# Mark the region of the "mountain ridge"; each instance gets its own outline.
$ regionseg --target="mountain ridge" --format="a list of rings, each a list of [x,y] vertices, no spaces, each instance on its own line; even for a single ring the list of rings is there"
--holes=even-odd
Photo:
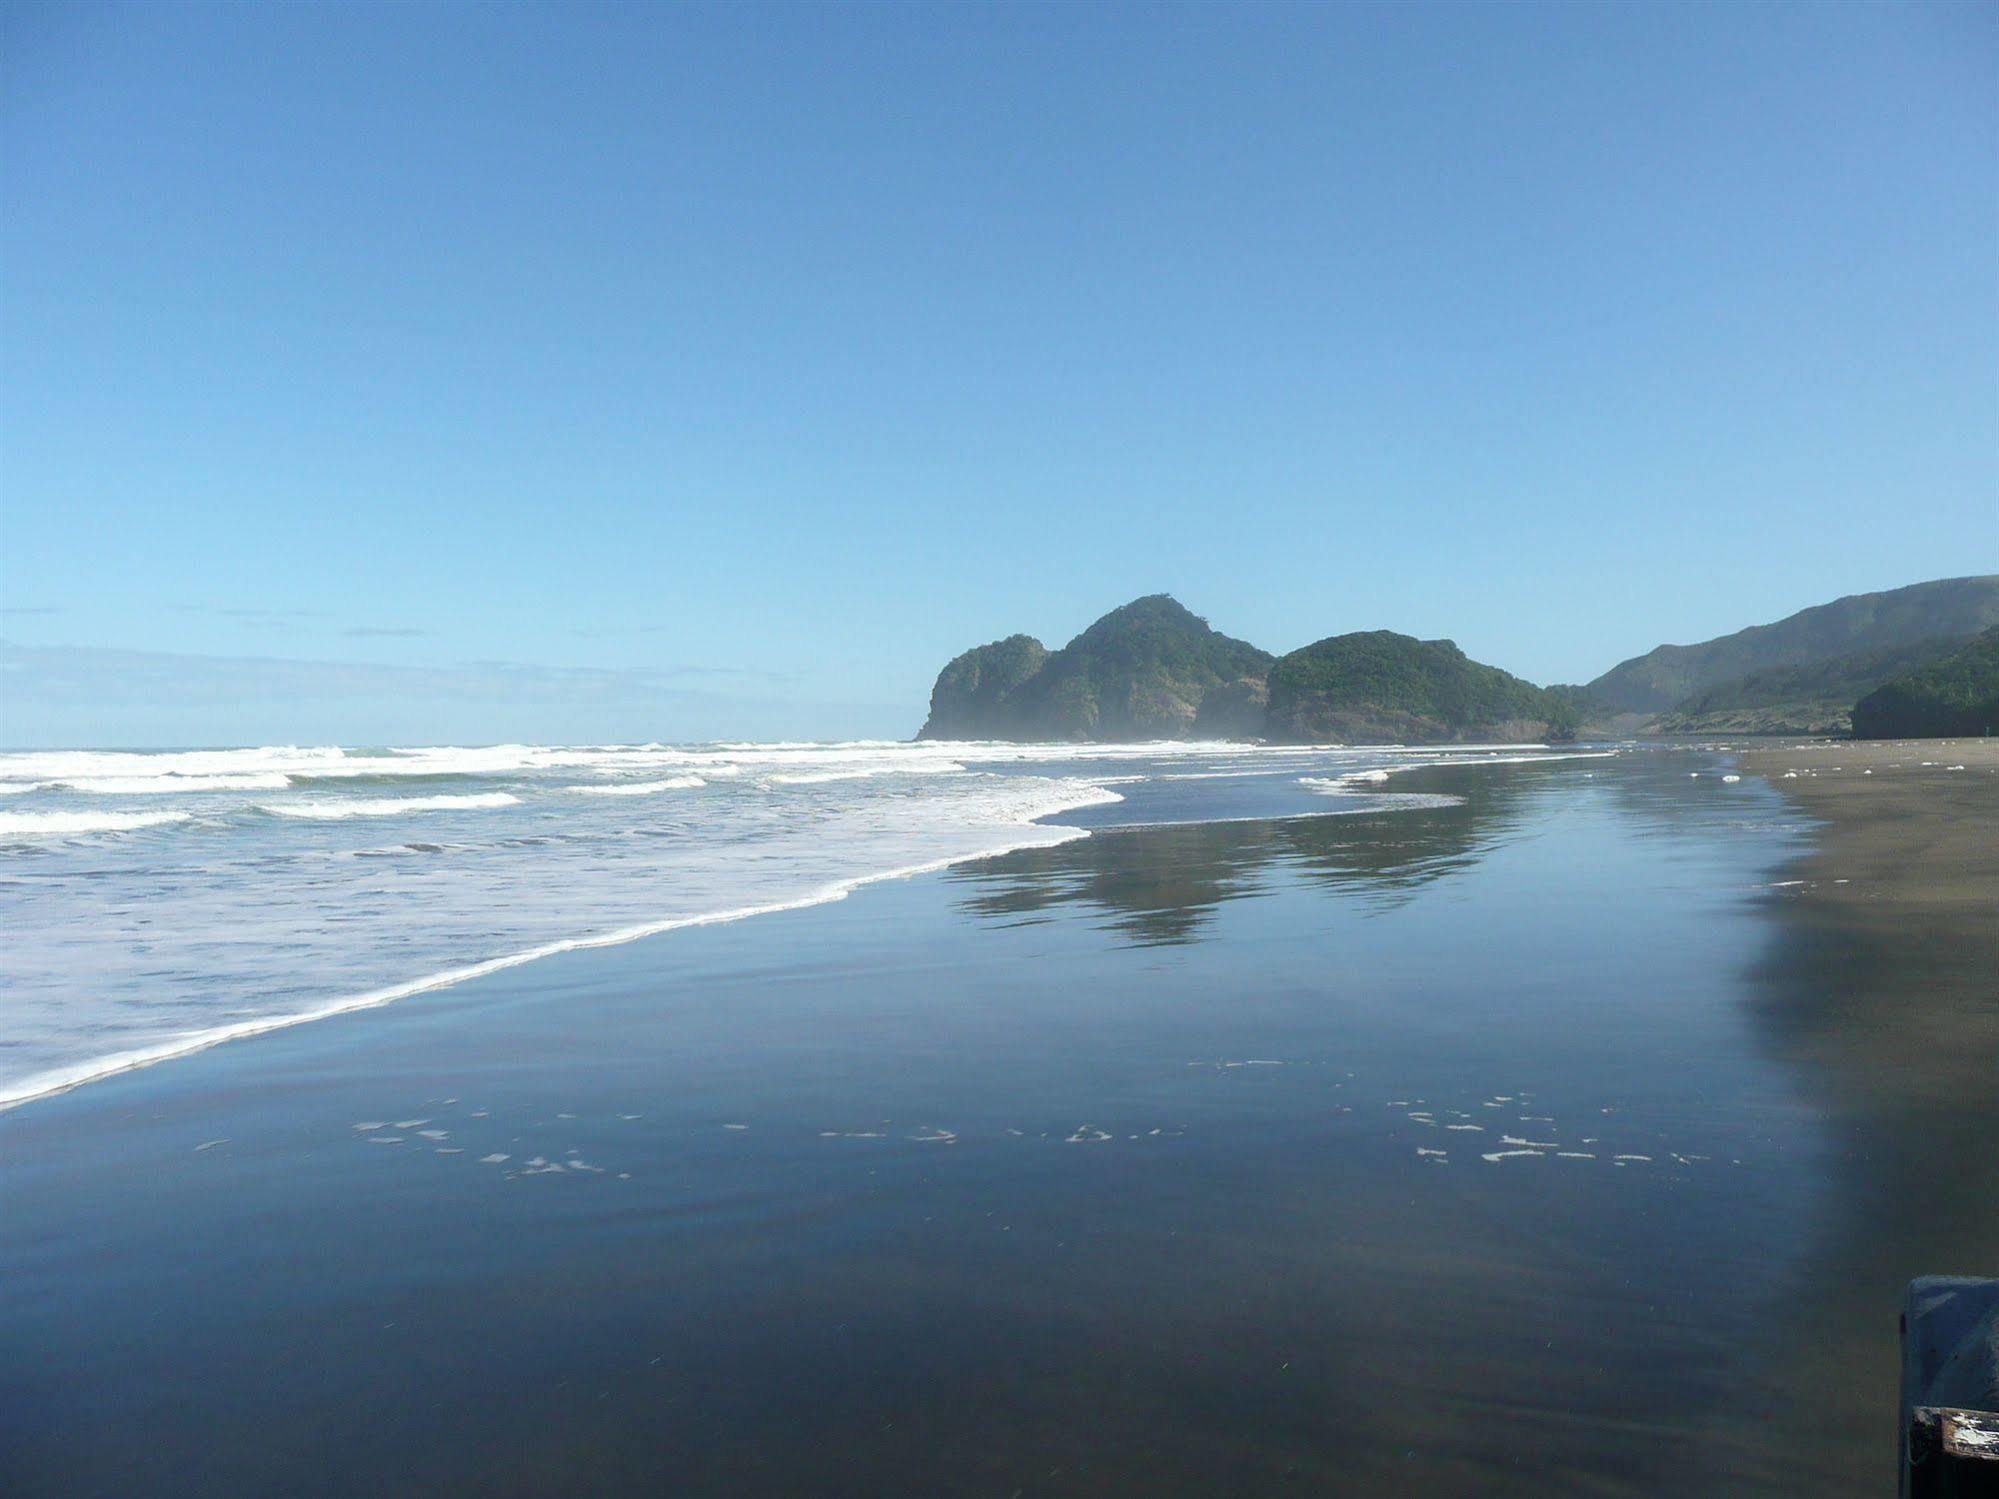
[[[1753,626],[1690,645],[1664,645],[1617,664],[1584,686],[1592,698],[1614,712],[1666,713],[1701,693],[1771,669],[1808,667],[1866,651],[1912,646],[1931,638],[1967,638],[1999,622],[1999,575],[1969,575],[1844,597],[1797,611],[1771,623]]]
[[[1011,635],[959,654],[939,673],[920,738],[1079,741],[1213,738],[1362,743],[1571,738],[1584,729],[1607,734],[1838,734],[1850,731],[1855,702],[1954,657],[1971,638],[1999,626],[1999,575],[1971,575],[1840,598],[1694,645],[1666,645],[1620,663],[1584,686],[1541,686],[1469,657],[1453,643],[1376,630],[1329,636],[1279,657],[1218,631],[1166,593],[1146,595],[1109,611],[1056,651],[1026,633]]]

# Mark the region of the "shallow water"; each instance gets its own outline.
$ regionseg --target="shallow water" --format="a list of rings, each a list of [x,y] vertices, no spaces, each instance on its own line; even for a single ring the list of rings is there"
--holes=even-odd
[[[213,751],[0,753],[0,917],[10,936],[0,954],[0,1106],[217,1040],[393,999],[582,944],[614,943],[680,925],[835,899],[881,876],[1076,835],[1035,821],[1068,809],[1115,804],[1136,784],[1159,806],[1203,812],[1198,789],[1238,777],[1264,787],[1262,810],[1373,806],[1384,786],[1338,778],[1426,760],[1511,757],[1547,751],[1267,749],[1238,745],[1066,746],[860,743],[848,744],[352,749],[279,747]]]
[[[1938,1267],[1936,1230],[1877,1210],[1893,1175],[1994,1106],[1945,1091],[1923,1112],[1858,1114],[1794,1044],[1816,936],[1774,887],[1807,829],[1767,786],[1688,777],[1711,758],[1659,752],[1604,761],[1416,771],[1396,787],[1454,801],[1387,814],[1127,828],[865,889],[849,901],[552,959],[388,1006],[229,1045],[0,1114],[1,1487],[12,1493],[1630,1494],[1879,1492],[1892,1469],[1893,1319],[1900,1277]],[[1215,813],[1247,819],[1296,780],[1210,780]],[[1994,1214],[1927,1180],[1932,1205],[1972,1252]],[[1873,1306],[1883,1335],[1827,1368],[1811,1329],[1863,1325]],[[1072,817],[1162,820],[1189,781]],[[1878,1389],[1879,1428],[1823,1414],[1866,1410]]]

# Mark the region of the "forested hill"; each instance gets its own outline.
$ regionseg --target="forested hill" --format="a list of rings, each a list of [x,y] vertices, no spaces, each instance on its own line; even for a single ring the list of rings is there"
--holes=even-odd
[[[1860,700],[1853,709],[1853,732],[1859,738],[1982,736],[1999,731],[1999,628],[1987,630],[1950,655],[1915,672],[1889,682]]]
[[[1755,626],[1694,645],[1665,645],[1617,665],[1587,685],[1588,694],[1612,711],[1656,714],[1671,710],[1707,691],[1760,674],[1786,669],[1794,673],[1774,686],[1796,698],[1809,698],[1819,689],[1809,668],[1845,662],[1834,670],[1851,673],[1853,658],[1939,639],[1965,639],[1999,622],[1999,574],[1933,581],[1882,592],[1850,596],[1803,610],[1770,624]],[[1734,707],[1746,706],[1739,692]]]
[[[964,653],[945,667],[933,689],[930,714],[919,737],[1123,741],[1193,737],[1244,738],[1262,733],[1264,678],[1273,657],[1216,630],[1166,594],[1142,597],[1103,616],[1060,650],[1050,652],[1032,637],[1017,635]]]
[[[1471,659],[1449,641],[1422,641],[1387,631],[1330,637],[1275,661],[1268,653],[1216,630],[1164,594],[1143,597],[1102,617],[1060,650],[1051,652],[1032,636],[1016,635],[967,651],[950,662],[937,679],[922,738],[1127,741],[1198,738],[1407,743],[1481,739],[1536,739],[1569,731],[1578,717],[1566,699]]]
[[[1386,630],[1333,636],[1283,656],[1270,671],[1266,737],[1293,742],[1380,742],[1515,741],[1566,737],[1574,728],[1577,714],[1566,699],[1497,668],[1473,661],[1450,640],[1425,641]]]
[[[1279,658],[1219,631],[1166,594],[1147,595],[1106,614],[1057,651],[1025,633],[1012,635],[957,655],[937,677],[921,738],[1029,741],[1133,741],[1199,738],[1358,743],[1540,740],[1578,734],[1847,733],[1858,699],[1874,702],[1874,714],[1963,711],[1976,718],[1977,652],[1958,660],[1968,641],[1999,626],[1999,574],[1948,579],[1844,598],[1692,646],[1664,646],[1622,663],[1584,687],[1544,688],[1469,657],[1453,643],[1376,630],[1330,636]],[[1876,692],[1903,683],[1901,696]]]

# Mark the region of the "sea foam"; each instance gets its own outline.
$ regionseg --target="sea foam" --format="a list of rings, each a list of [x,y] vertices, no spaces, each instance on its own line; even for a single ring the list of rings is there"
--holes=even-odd
[[[569,786],[567,790],[578,793],[613,796],[646,796],[670,790],[697,788],[707,784],[701,776],[686,775],[646,781]]]
[[[47,812],[0,812],[0,836],[39,838],[110,832],[121,832],[185,822],[191,814],[183,812],[124,813],[103,811],[51,811]]]
[[[520,798],[507,792],[478,794],[277,803],[260,805],[259,810],[279,816],[323,820],[337,820],[349,818],[394,816],[420,812],[487,809],[519,805]]]

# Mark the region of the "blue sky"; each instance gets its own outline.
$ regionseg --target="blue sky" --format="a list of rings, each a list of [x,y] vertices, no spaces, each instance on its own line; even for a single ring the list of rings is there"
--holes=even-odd
[[[1946,5],[1256,6],[14,6],[1,20],[0,635],[28,652],[59,647],[72,708],[51,718],[15,671],[0,738],[370,737],[332,705],[291,714],[271,672],[246,666],[232,734],[215,730],[208,695],[132,713],[74,677],[151,651],[204,658],[302,661],[377,667],[384,722],[439,739],[911,732],[943,658],[1018,628],[1057,644],[1115,603],[1159,589],[1272,651],[1359,627],[1453,637],[1474,655],[1540,681],[1582,679],[1664,640],[1696,640],[1847,593],[1999,567],[1998,7]],[[496,714],[480,687],[439,695],[437,672],[588,669],[593,713]]]

